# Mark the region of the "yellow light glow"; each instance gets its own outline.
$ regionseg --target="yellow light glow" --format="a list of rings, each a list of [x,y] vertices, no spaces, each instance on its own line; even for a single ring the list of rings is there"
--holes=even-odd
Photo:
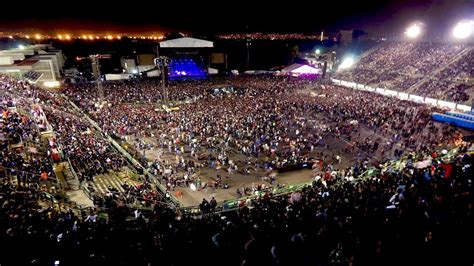
[[[41,40],[41,35],[40,34],[36,34],[35,37],[35,38],[39,40],[40,38]]]
[[[42,84],[46,87],[51,88],[59,87],[60,83],[57,81],[46,81]]]
[[[71,37],[68,33],[68,35],[66,35],[66,39],[69,40],[71,39]]]
[[[28,39],[31,37],[28,35],[24,36]]]

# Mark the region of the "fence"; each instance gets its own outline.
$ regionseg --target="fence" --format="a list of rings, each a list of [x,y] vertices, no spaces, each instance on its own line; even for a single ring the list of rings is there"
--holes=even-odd
[[[406,100],[415,102],[428,104],[452,110],[458,110],[464,112],[468,112],[473,111],[471,107],[467,105],[463,105],[458,103],[450,102],[438,99],[420,96],[413,94],[406,93],[398,91],[390,90],[382,88],[375,88],[365,85],[352,82],[335,79],[330,80],[335,84],[354,89],[373,92],[388,96],[400,98],[398,99],[402,100]]]

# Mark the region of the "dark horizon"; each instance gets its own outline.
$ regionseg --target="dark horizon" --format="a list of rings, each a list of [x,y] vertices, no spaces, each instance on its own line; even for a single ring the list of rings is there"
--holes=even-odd
[[[46,6],[39,5],[16,12],[5,12],[0,19],[0,31],[38,31],[53,34],[63,31],[72,31],[80,33],[97,32],[119,33],[124,32],[131,33],[183,31],[189,33],[196,32],[209,34],[242,32],[315,33],[322,31],[336,31],[340,29],[360,29],[375,33],[400,32],[409,23],[415,20],[420,20],[431,26],[431,31],[443,31],[459,19],[464,18],[473,19],[474,1],[470,0],[368,0],[352,1],[347,3],[333,2],[310,6],[304,3],[292,6],[288,4],[283,5],[273,2],[268,4],[260,2],[258,7],[246,0],[224,5],[180,2],[179,8],[169,3],[162,4],[158,2],[142,3],[138,6],[117,4],[109,1],[97,3],[87,0],[83,0],[81,5],[72,9],[66,7],[59,13],[60,3],[55,2]],[[4,9],[18,10],[10,3],[4,3]],[[51,13],[52,8],[59,9]]]

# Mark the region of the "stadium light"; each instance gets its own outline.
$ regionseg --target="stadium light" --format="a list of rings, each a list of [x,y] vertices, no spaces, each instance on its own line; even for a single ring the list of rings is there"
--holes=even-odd
[[[472,33],[474,24],[474,21],[464,21],[460,22],[454,27],[452,33],[454,38],[455,37],[457,39],[465,39],[469,37]]]
[[[339,67],[339,69],[347,69],[353,66],[354,62],[354,58],[352,57],[346,57],[342,62]]]
[[[406,36],[413,39],[418,37],[421,33],[421,26],[418,24],[414,24],[410,26],[409,26],[405,32]]]

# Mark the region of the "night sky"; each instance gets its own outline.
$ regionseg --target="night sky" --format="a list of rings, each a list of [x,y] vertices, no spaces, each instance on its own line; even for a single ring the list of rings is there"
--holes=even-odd
[[[256,6],[257,0],[246,0],[236,1],[222,0],[217,3],[206,1],[184,1],[170,0],[140,1],[134,0],[121,5],[118,1],[81,0],[71,1],[53,1],[46,2],[36,1],[28,8],[21,7],[14,1],[2,3],[2,14],[0,18],[0,30],[39,30],[53,33],[63,30],[88,30],[118,32],[175,31],[211,33],[238,32],[293,32],[316,33],[322,30],[337,30],[343,28],[353,28],[366,30],[371,32],[396,31],[405,27],[407,23],[416,19],[423,20],[437,30],[441,30],[460,18],[474,18],[474,0],[368,0],[322,1],[318,0],[308,1],[290,1],[286,0],[262,1]],[[11,12],[5,12],[10,8]]]

